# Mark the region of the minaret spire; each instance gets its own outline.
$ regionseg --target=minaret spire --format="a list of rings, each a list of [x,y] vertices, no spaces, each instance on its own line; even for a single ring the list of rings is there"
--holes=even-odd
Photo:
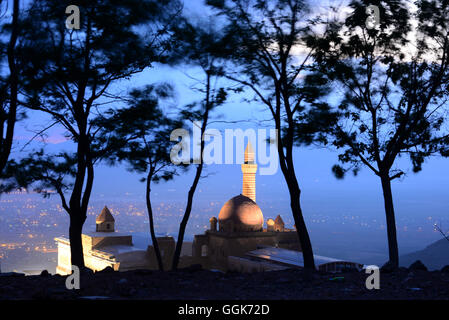
[[[256,202],[256,191],[255,176],[257,169],[257,165],[255,162],[254,150],[249,140],[244,153],[244,164],[241,165],[241,169],[243,174],[242,195],[246,196]]]

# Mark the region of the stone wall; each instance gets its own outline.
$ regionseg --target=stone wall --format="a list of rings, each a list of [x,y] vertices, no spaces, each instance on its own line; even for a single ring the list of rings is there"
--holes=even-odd
[[[126,235],[120,236],[116,235],[112,236],[102,236],[101,234],[95,235],[90,235],[82,234],[83,248],[88,250],[97,249],[105,246],[118,245],[132,245],[132,235]]]
[[[243,257],[247,252],[255,250],[262,246],[271,246],[300,251],[301,249],[296,231],[276,232],[246,232],[232,233],[208,231],[203,235],[196,235],[193,244],[193,252],[192,256],[205,268],[213,268],[225,271],[229,270],[229,256],[239,257]]]
[[[57,242],[58,252],[58,264],[56,269],[56,273],[63,275],[71,274],[71,263],[70,256],[71,258],[70,247],[70,243],[68,239],[62,238],[56,238],[55,241]]]

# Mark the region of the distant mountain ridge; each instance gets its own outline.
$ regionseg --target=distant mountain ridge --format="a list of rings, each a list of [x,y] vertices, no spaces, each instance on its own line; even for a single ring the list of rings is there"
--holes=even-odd
[[[447,265],[449,265],[449,241],[443,238],[427,246],[425,249],[404,255],[400,257],[400,265],[408,268],[411,264],[417,260],[421,260],[424,265],[430,270],[438,270]]]

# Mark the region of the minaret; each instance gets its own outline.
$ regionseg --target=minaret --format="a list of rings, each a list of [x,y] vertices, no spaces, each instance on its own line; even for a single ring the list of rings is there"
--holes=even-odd
[[[244,157],[244,164],[241,165],[243,175],[242,194],[243,195],[251,199],[256,203],[256,191],[255,176],[257,169],[257,165],[254,160],[254,151],[252,145],[248,140],[248,144],[245,150]]]

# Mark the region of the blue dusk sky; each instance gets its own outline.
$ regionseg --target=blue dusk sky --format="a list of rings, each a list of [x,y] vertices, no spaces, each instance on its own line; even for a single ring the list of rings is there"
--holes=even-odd
[[[351,175],[342,180],[336,180],[331,171],[332,166],[337,163],[338,153],[334,150],[321,147],[299,147],[294,150],[295,168],[302,192],[302,203],[306,219],[313,214],[332,216],[351,215],[364,216],[384,221],[383,197],[379,179],[366,167],[355,177]],[[449,160],[435,157],[427,160],[423,166],[423,171],[417,174],[412,173],[409,160],[405,158],[400,159],[399,166],[407,171],[405,177],[393,182],[393,191],[398,223],[403,219],[420,221],[430,229],[432,224],[426,222],[449,221]],[[180,106],[202,98],[199,94],[191,90],[192,76],[199,76],[198,70],[182,66],[173,68],[156,64],[154,67],[116,85],[116,91],[125,94],[132,88],[162,81],[171,83],[175,86],[177,94],[175,103]],[[201,180],[194,200],[203,205],[211,201],[222,203],[241,192],[241,182],[242,176],[239,163],[205,166],[205,178]],[[143,199],[145,185],[139,181],[141,176],[127,171],[125,165],[110,167],[100,164],[96,169],[92,199],[111,198],[119,197],[127,193]],[[236,123],[214,123],[209,127],[219,129],[252,128],[256,130],[262,128],[273,128],[273,123],[264,121],[262,126],[257,120],[270,119],[270,115],[262,105],[242,101],[243,96],[232,95],[226,104],[214,111],[214,120],[240,121]],[[257,200],[263,211],[271,215],[280,214],[290,217],[288,191],[280,169],[273,175],[257,175]],[[18,124],[12,157],[16,158],[25,152],[30,151],[39,146],[39,141],[31,142],[22,153],[22,148],[37,131],[50,123],[50,119],[38,112],[29,112],[27,119]],[[177,177],[172,181],[158,184],[153,187],[153,201],[185,201],[195,171],[193,166],[188,172]],[[61,128],[54,127],[47,131],[47,147],[48,151],[70,150],[74,145],[65,139]],[[186,2],[186,11],[191,15],[203,15],[201,1],[190,1]],[[251,93],[247,93],[246,97],[251,97]]]

